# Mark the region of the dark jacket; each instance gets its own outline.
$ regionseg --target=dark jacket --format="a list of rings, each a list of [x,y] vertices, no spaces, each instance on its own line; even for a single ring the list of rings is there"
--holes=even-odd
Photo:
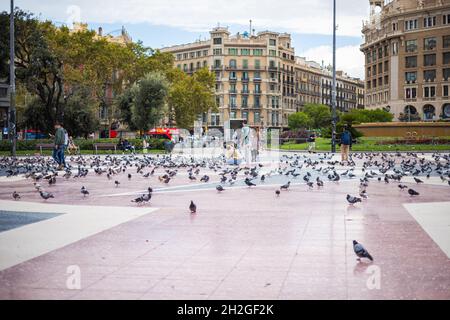
[[[58,128],[55,133],[55,139],[54,144],[57,146],[64,145],[65,143],[65,132],[63,128],[61,127],[62,128]]]
[[[341,134],[341,144],[346,145],[352,145],[352,136],[350,131],[346,130],[342,133]]]

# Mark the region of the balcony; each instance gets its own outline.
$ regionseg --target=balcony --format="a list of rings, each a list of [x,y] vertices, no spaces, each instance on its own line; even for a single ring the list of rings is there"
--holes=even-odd
[[[237,81],[237,77],[229,77],[229,81],[232,82],[236,82]]]
[[[253,80],[255,82],[261,82],[262,81],[261,77],[254,77]]]
[[[261,95],[262,93],[262,91],[260,90],[254,90],[252,93],[255,95]]]
[[[244,77],[240,79],[242,80],[240,81],[245,82],[249,82],[250,78],[246,77],[245,79]]]
[[[242,89],[241,94],[245,94],[246,95],[250,94],[250,91],[248,90],[243,90]]]
[[[229,90],[229,94],[237,94],[237,90]]]

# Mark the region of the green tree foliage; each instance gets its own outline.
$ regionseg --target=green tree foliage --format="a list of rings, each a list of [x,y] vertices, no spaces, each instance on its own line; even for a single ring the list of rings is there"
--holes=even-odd
[[[318,129],[329,126],[331,122],[332,116],[330,109],[328,106],[320,104],[306,104],[303,108],[303,112],[307,115],[308,115],[311,120],[311,125],[314,129]]]
[[[352,124],[359,123],[387,122],[391,122],[393,119],[393,115],[390,113],[382,109],[369,110],[367,109],[354,109],[346,113],[345,113],[340,116],[340,120],[346,123]]]
[[[77,91],[77,94],[73,95],[67,99],[65,106],[64,123],[64,127],[72,137],[82,137],[87,138],[89,134],[95,131],[99,126],[98,114],[95,101],[90,94],[89,90],[84,89]]]
[[[179,128],[189,128],[193,126],[197,116],[210,110],[216,111],[217,107],[215,101],[214,91],[215,79],[213,74],[206,68],[202,68],[196,72],[191,76],[187,75],[181,71],[176,69],[170,73],[170,79],[173,81],[169,93],[169,103],[173,116]]]
[[[309,128],[310,124],[311,124],[311,120],[308,115],[304,112],[299,112],[289,115],[288,119],[288,123],[289,127],[291,130],[300,129],[304,129]]]
[[[164,108],[168,91],[168,82],[165,76],[159,72],[152,72],[148,74],[131,88],[131,95],[132,99],[131,106],[131,121],[134,127],[139,130],[146,131],[154,127],[162,118],[164,114]]]

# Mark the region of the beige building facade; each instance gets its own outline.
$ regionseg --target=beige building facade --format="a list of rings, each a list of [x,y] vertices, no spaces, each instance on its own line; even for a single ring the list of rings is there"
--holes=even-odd
[[[251,127],[287,128],[289,115],[300,110],[305,103],[323,103],[322,90],[323,78],[331,79],[331,74],[316,63],[308,62],[303,58],[296,57],[290,34],[267,31],[260,32],[255,35],[242,34],[231,35],[227,28],[217,27],[210,32],[210,39],[183,45],[178,45],[161,49],[161,52],[168,52],[174,55],[176,67],[190,74],[201,68],[207,67],[216,75],[216,101],[219,108],[219,113],[209,113],[202,116],[204,125],[210,127],[222,127],[225,121],[232,119],[246,119]],[[339,78],[344,82],[358,82],[342,74]],[[359,81],[359,85],[363,89],[364,83]],[[357,107],[356,104],[348,108]]]
[[[396,120],[407,121],[417,121],[450,120],[450,102],[449,98],[450,84],[450,0],[370,0],[370,20],[365,22],[362,30],[365,39],[360,49],[365,55],[365,78],[366,107],[371,109],[376,108],[384,108],[394,114]]]

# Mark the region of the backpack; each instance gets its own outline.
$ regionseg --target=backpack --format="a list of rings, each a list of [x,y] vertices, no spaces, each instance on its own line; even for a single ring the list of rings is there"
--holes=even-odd
[[[67,146],[68,146],[69,142],[69,137],[68,133],[64,128],[64,145]]]
[[[349,131],[344,131],[341,135],[341,143],[345,145],[350,145],[351,143],[351,135]]]

